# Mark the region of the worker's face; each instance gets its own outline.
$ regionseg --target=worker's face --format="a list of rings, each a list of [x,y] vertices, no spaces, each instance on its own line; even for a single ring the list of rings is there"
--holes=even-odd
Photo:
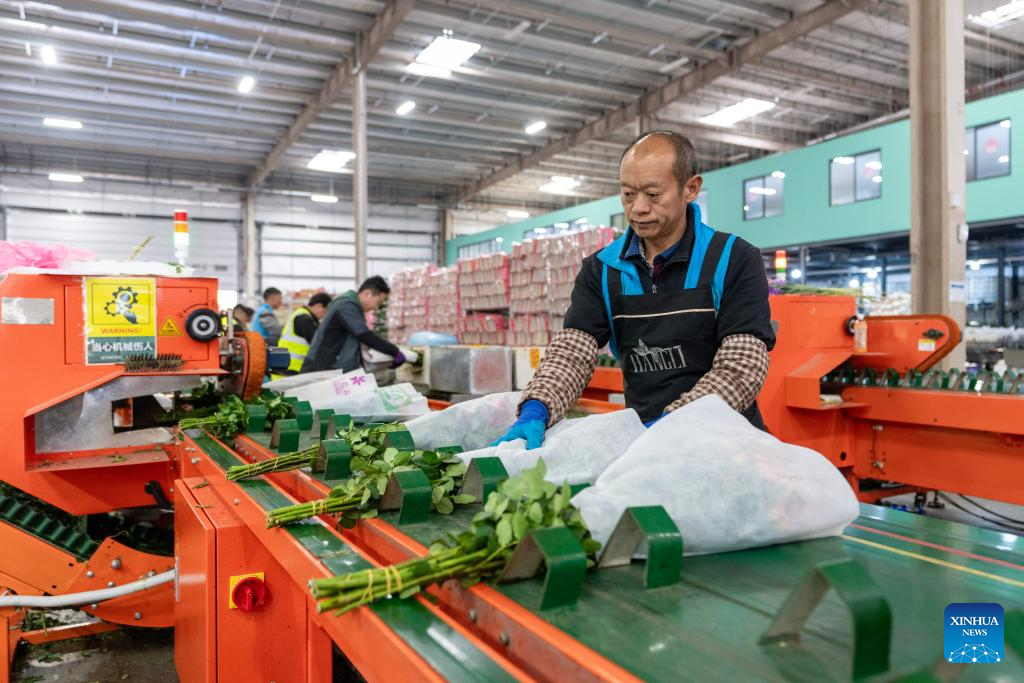
[[[283,301],[283,295],[279,294],[272,294],[266,301],[269,306],[273,309],[277,309],[282,305]]]
[[[317,320],[322,319],[326,312],[327,308],[324,304],[318,303],[308,306],[308,307]]]
[[[627,153],[620,165],[620,197],[625,215],[637,235],[644,239],[656,239],[668,236],[685,224],[687,204],[696,199],[702,184],[702,177],[697,175],[690,177],[682,188],[674,174],[675,152],[670,144],[659,138],[647,138],[636,145]]]
[[[381,306],[387,298],[387,294],[382,293],[378,293],[368,289],[358,294],[363,310],[367,312],[374,311]]]

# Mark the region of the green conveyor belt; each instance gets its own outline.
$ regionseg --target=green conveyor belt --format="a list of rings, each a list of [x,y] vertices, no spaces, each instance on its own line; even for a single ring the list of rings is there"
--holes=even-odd
[[[820,562],[850,557],[863,565],[889,601],[893,616],[891,664],[893,669],[929,669],[943,652],[943,611],[950,602],[997,602],[1007,611],[1024,609],[1024,538],[863,504],[860,517],[839,537],[723,554],[685,558],[681,583],[644,592],[642,564],[589,572],[578,604],[541,613],[542,618],[646,681],[838,681],[850,679],[852,631],[847,611],[833,591],[829,593],[804,626],[802,641],[786,646],[759,646],[758,640],[786,598],[808,572]],[[403,532],[425,545],[451,531],[467,526],[475,508],[466,508],[448,517],[433,514],[426,523],[401,527]],[[1000,664],[966,666],[957,681],[1024,681],[1024,663],[1011,655]],[[536,579],[498,586],[498,590],[527,607],[538,605],[542,581]],[[267,446],[270,434],[249,434],[257,442]],[[397,525],[397,513],[384,513],[381,518]],[[300,449],[315,442],[303,433]]]

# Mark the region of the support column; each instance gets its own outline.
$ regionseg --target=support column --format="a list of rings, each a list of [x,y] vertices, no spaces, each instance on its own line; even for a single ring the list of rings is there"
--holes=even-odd
[[[443,268],[447,263],[447,242],[454,238],[454,210],[450,208],[442,208],[440,218],[441,218],[440,233],[440,264]]]
[[[965,96],[964,0],[909,0],[910,29],[911,217],[910,243],[912,299],[914,313],[940,313],[952,317],[962,328],[966,325],[966,276],[965,271],[967,228],[965,216],[966,172],[962,150],[965,146],[964,112]],[[945,368],[962,367],[966,359],[964,343],[960,343],[943,362]]]
[[[1000,326],[1006,326],[1007,297],[1005,273],[1006,263],[1006,246],[1000,248],[997,261],[997,324]]]
[[[355,254],[355,285],[356,289],[368,276],[367,267],[368,181],[367,145],[366,78],[364,64],[359,56],[353,80],[352,97],[352,129],[353,151],[355,155],[353,170],[353,207]],[[357,44],[357,56],[361,49]]]
[[[244,286],[243,291],[244,299],[249,303],[253,303],[259,300],[260,296],[258,277],[259,267],[257,253],[258,239],[255,216],[255,195],[251,192],[245,192],[243,200],[243,258]]]

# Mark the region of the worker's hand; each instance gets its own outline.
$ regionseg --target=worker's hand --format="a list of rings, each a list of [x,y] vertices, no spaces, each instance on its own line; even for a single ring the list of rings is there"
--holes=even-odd
[[[406,362],[414,364],[419,360],[419,355],[417,352],[410,350],[406,350],[402,352],[405,356]]]
[[[403,353],[400,350],[394,357],[391,365],[391,369],[395,369],[399,367],[405,363],[407,359]]]
[[[663,413],[663,414],[649,421],[642,423],[647,428],[649,428],[659,421],[667,415],[667,413]]]
[[[527,450],[538,448],[542,445],[549,414],[547,408],[542,402],[535,400],[528,400],[522,406],[518,419],[505,434],[489,445],[496,446],[503,442],[526,439]]]

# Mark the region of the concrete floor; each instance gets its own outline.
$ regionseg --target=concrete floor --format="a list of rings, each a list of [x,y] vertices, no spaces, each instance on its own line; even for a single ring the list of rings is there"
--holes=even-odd
[[[12,681],[16,683],[41,683],[55,681],[62,683],[120,683],[124,681],[136,681],[146,683],[177,683],[179,679],[175,671],[173,629],[145,629],[128,627],[118,631],[40,646],[19,645],[12,669]]]

